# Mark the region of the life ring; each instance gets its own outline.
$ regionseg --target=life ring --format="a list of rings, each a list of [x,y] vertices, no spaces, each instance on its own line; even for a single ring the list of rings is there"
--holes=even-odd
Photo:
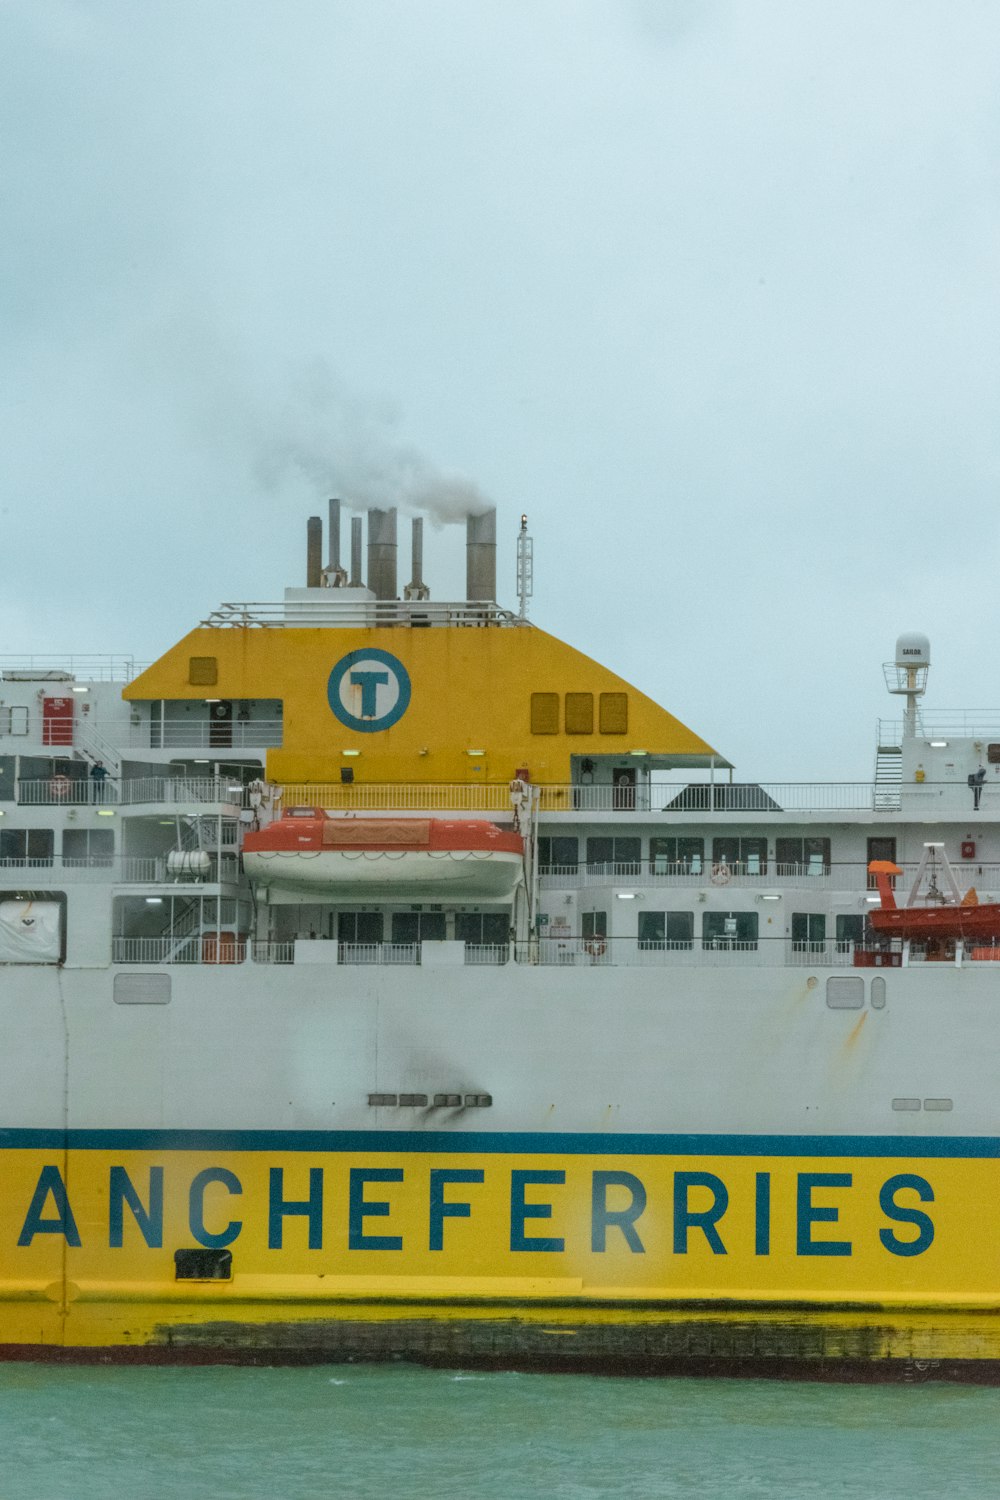
[[[711,880],[712,884],[719,886],[727,885],[731,879],[731,870],[728,864],[724,862],[713,865],[711,876]]]
[[[604,939],[600,938],[594,938],[585,941],[584,946],[586,952],[595,960],[603,956],[606,950],[606,943]]]
[[[57,774],[50,779],[49,790],[52,797],[57,800],[64,800],[69,796],[71,789],[71,779],[64,774]]]

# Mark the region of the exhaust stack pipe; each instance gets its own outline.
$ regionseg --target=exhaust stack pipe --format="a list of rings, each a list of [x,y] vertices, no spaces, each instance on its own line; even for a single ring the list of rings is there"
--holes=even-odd
[[[388,510],[372,509],[368,511],[368,586],[378,600],[395,600],[397,596],[397,511],[395,507]]]
[[[481,515],[467,515],[467,588],[466,597],[469,602],[495,602],[496,594],[496,509],[492,508]]]
[[[359,588],[364,587],[362,573],[363,531],[363,522],[361,516],[354,516],[351,521],[351,566],[350,587]]]
[[[323,581],[329,587],[344,587],[347,583],[347,574],[340,561],[341,515],[341,499],[330,498],[329,503],[329,522],[328,535],[329,559]]]
[[[423,581],[422,574],[423,542],[423,517],[417,517],[412,520],[412,581],[404,587],[404,599],[417,601],[426,600],[430,597],[428,588]]]
[[[307,520],[307,565],[306,588],[319,588],[322,584],[322,517],[314,516]]]

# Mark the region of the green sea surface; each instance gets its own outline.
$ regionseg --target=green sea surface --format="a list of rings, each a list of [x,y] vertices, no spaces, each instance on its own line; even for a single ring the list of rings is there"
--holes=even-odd
[[[752,1381],[599,1378],[579,1375],[477,1374],[403,1366],[330,1366],[301,1369],[124,1369],[0,1366],[0,1497],[4,1500],[309,1500],[334,1497],[474,1497],[478,1500],[588,1500],[592,1497],[698,1496],[700,1500],[769,1497],[869,1497],[873,1500],[990,1497],[1000,1494],[1000,1390],[942,1385],[842,1386]]]

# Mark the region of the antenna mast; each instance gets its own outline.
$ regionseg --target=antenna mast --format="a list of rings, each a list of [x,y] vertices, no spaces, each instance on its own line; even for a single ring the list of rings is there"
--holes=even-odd
[[[519,619],[526,622],[528,601],[533,593],[533,540],[527,533],[527,515],[522,513],[517,545],[517,558],[516,587],[519,603]]]

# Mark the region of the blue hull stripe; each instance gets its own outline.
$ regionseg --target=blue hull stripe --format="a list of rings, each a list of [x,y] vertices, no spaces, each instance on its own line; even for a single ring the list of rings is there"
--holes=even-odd
[[[796,1135],[510,1132],[362,1130],[342,1131],[183,1129],[60,1129],[0,1128],[0,1149],[151,1151],[365,1153],[678,1156],[888,1158],[946,1158],[979,1159],[1000,1157],[1000,1137],[958,1136]]]

